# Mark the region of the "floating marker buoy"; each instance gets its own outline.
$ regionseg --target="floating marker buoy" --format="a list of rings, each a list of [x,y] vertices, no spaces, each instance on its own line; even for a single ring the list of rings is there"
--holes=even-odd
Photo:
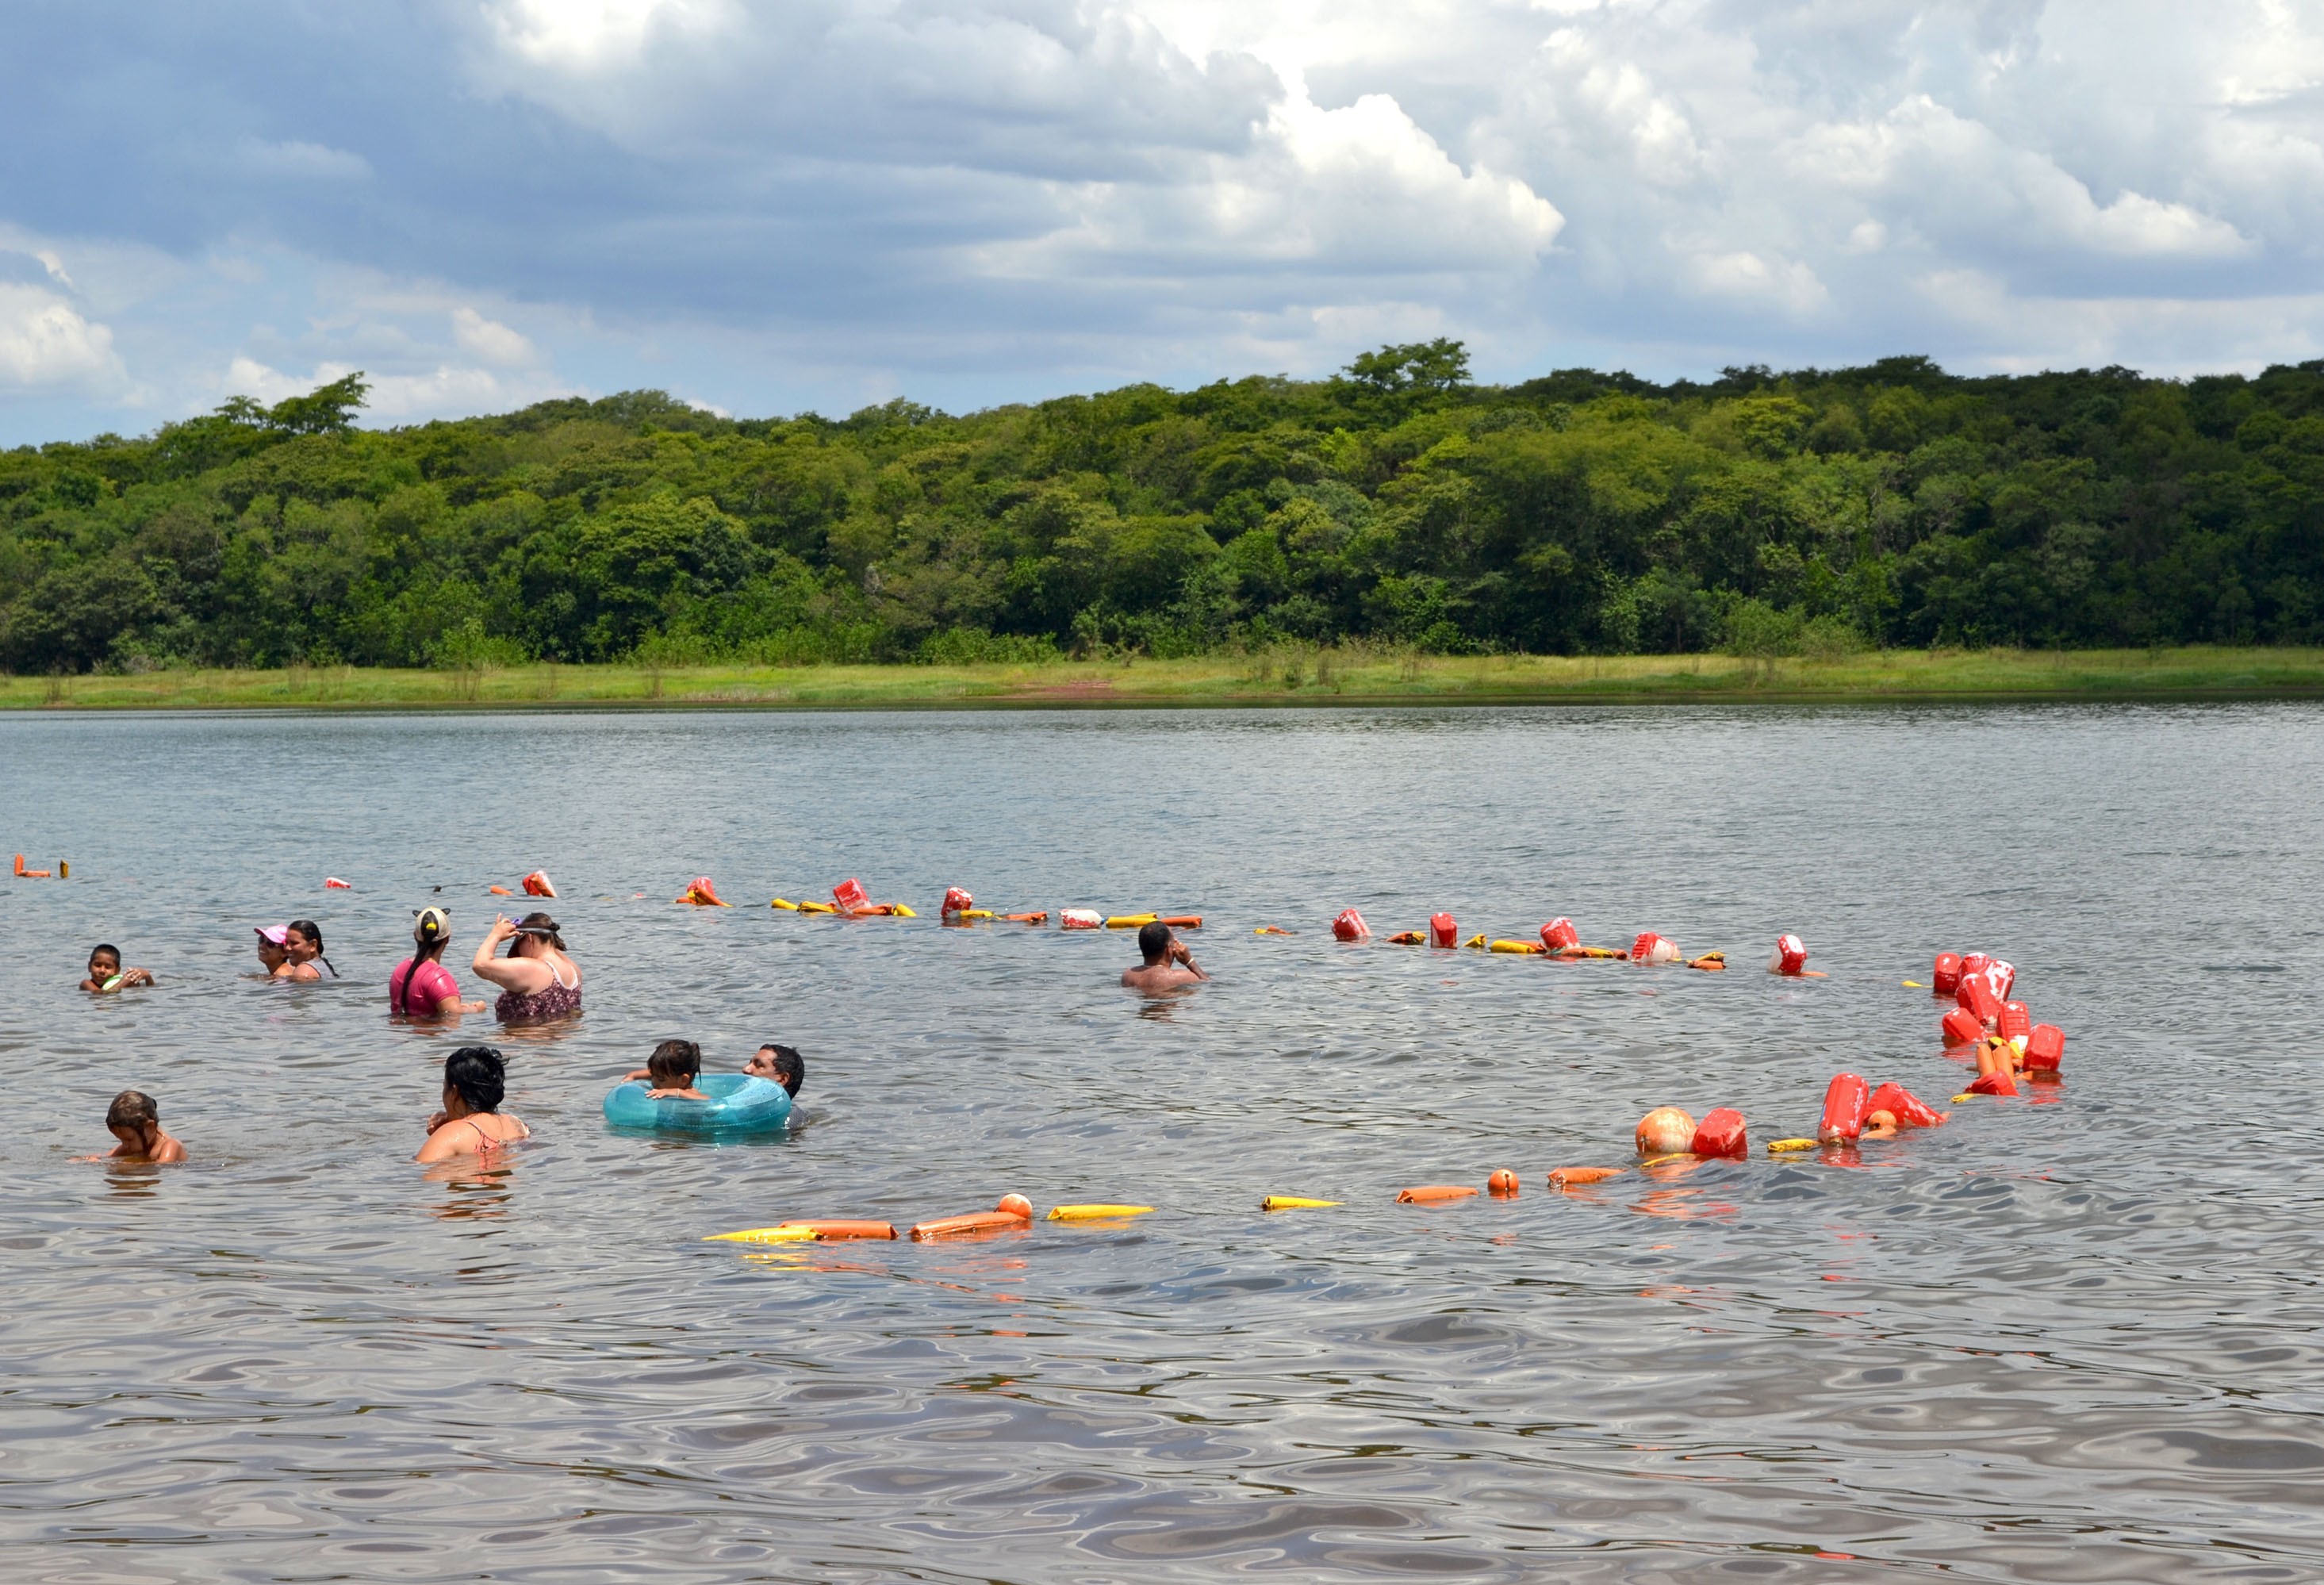
[[[556,899],[558,895],[544,871],[537,870],[521,878],[521,886],[527,895]]]
[[[1016,922],[1035,925],[1045,925],[1049,916],[1046,910],[1038,912],[1009,914],[1001,917],[1005,922]]]
[[[953,917],[963,921],[991,920],[996,917],[992,910],[970,908],[961,910]]]
[[[1961,960],[1959,955],[1950,953],[1939,953],[1934,959],[1932,984],[1933,993],[1940,996],[1951,996],[1956,991],[1960,972]]]
[[[1326,1208],[1341,1205],[1340,1202],[1323,1199],[1286,1195],[1268,1195],[1262,1200],[1262,1209],[1268,1211],[1313,1208]]]
[[[1296,935],[1296,931],[1271,926],[1263,926],[1254,928],[1255,935],[1288,936]]]
[[[1434,946],[1443,948],[1457,947],[1458,942],[1457,926],[1454,917],[1449,913],[1438,912],[1431,916],[1428,924],[1428,939]]]
[[[1425,945],[1429,937],[1423,932],[1415,930],[1401,932],[1384,938],[1388,944],[1397,945]]]
[[[1748,1153],[1746,1120],[1741,1113],[1730,1108],[1720,1107],[1707,1113],[1697,1127],[1688,1147],[1690,1153],[1699,1156],[1745,1156]]]
[[[1642,963],[1672,963],[1679,962],[1682,955],[1676,945],[1653,932],[1644,932],[1637,936],[1630,951],[1630,961]]]
[[[1769,964],[1769,972],[1779,975],[1796,976],[1802,974],[1809,954],[1804,943],[1795,935],[1787,933],[1778,936]]]
[[[1161,916],[1155,921],[1176,929],[1200,929],[1203,925],[1203,917],[1199,915]]]
[[[1157,922],[1157,916],[1152,913],[1107,917],[1104,920],[1104,927],[1110,930],[1142,928],[1146,924]]]
[[[56,879],[69,879],[70,870],[69,862],[59,860],[57,866]]]
[[[1356,908],[1351,908],[1344,910],[1333,920],[1332,928],[1334,938],[1342,942],[1355,942],[1368,938],[1371,934],[1361,915]]]
[[[1635,1147],[1640,1156],[1661,1156],[1687,1153],[1697,1130],[1696,1120],[1690,1113],[1677,1107],[1665,1106],[1653,1109],[1640,1120],[1634,1132]]]
[[[770,907],[774,909],[797,912],[801,910],[801,904],[779,897],[770,900]]]
[[[958,887],[950,887],[945,893],[940,910],[940,916],[964,914],[973,908],[974,901],[973,895],[965,889]]]
[[[1766,1149],[1770,1155],[1789,1154],[1813,1150],[1819,1147],[1819,1141],[1811,1138],[1790,1138],[1769,1141]]]
[[[841,912],[835,906],[806,899],[796,905],[798,911],[803,914],[835,915]]]
[[[1986,976],[1999,998],[2006,1003],[2014,991],[2015,966],[2006,961],[1995,959],[1985,971]]]
[[[1563,1189],[1591,1184],[1619,1175],[1623,1169],[1615,1167],[1567,1167],[1551,1170],[1546,1180],[1552,1186]]]
[[[327,877],[324,883],[326,889],[353,889],[351,883],[337,877]]]
[[[1957,1005],[1978,1019],[1981,1027],[1992,1027],[2001,1016],[2003,1004],[1988,980],[1983,974],[1970,975],[1964,973],[1956,991]]]
[[[1152,1212],[1153,1206],[1113,1203],[1084,1203],[1054,1206],[1046,1219],[1054,1221],[1078,1221],[1132,1217]]]
[[[713,881],[706,876],[698,876],[688,883],[684,894],[672,900],[678,905],[687,906],[724,908],[730,906],[718,897]]]
[[[1498,954],[1526,955],[1541,955],[1547,950],[1536,943],[1510,939],[1495,939],[1489,943],[1489,951]]]
[[[2061,1067],[2065,1039],[2062,1030],[2053,1025],[2034,1025],[2030,1031],[2024,1051],[2024,1065],[2029,1072],[2057,1072]]]
[[[1998,1022],[1998,1032],[2003,1038],[2017,1043],[2022,1053],[2033,1026],[2027,1004],[2020,1001],[2004,1001]]]
[[[884,1221],[853,1220],[797,1220],[779,1224],[778,1229],[804,1228],[817,1240],[876,1239],[892,1240],[898,1237],[893,1224]]]
[[[1496,1198],[1516,1197],[1521,1192],[1518,1175],[1509,1168],[1495,1169],[1489,1176],[1488,1190]]]
[[[1067,930],[1103,928],[1104,916],[1093,909],[1068,908],[1062,911],[1060,917],[1061,926]]]
[[[510,889],[494,884],[488,887],[488,894],[501,896],[509,896],[513,895]]]
[[[933,1220],[911,1227],[908,1237],[919,1241],[1028,1227],[1032,1207],[1023,1196],[1012,1194],[1003,1197],[994,1211]]]
[[[704,1241],[733,1241],[765,1244],[813,1241],[816,1236],[814,1229],[809,1226],[788,1224],[781,1226],[743,1230],[706,1236]]]
[[[1435,1204],[1477,1196],[1479,1192],[1476,1188],[1463,1185],[1434,1184],[1411,1187],[1401,1190],[1397,1196],[1397,1203]]]
[[[1914,1128],[1936,1127],[1945,1120],[1943,1115],[1935,1111],[1901,1085],[1888,1081],[1871,1093],[1867,1101],[1867,1114],[1877,1111],[1887,1111],[1900,1126]]]
[[[1819,1140],[1825,1143],[1852,1143],[1859,1137],[1868,1106],[1868,1092],[1866,1081],[1858,1074],[1844,1073],[1835,1075],[1829,1085],[1818,1132]]]
[[[2015,1096],[2019,1093],[2013,1076],[2006,1071],[1997,1070],[1981,1074],[1967,1088],[1969,1095]]]
[[[1462,944],[1465,948],[1483,950],[1488,946],[1488,937],[1480,932]]]
[[[1686,961],[1684,966],[1690,969],[1706,972],[1723,972],[1727,966],[1724,951],[1714,951]]]
[[[1983,973],[1994,961],[1989,954],[1980,952],[1973,952],[1960,956],[1958,962],[1958,973],[1963,977]]]
[[[1957,1007],[1947,1010],[1941,1021],[1942,1036],[1948,1046],[1975,1044],[1984,1037],[1984,1027],[1972,1013],[1962,1008]]]
[[[1553,952],[1580,946],[1578,932],[1569,917],[1559,917],[1540,926],[1539,935],[1544,946]]]
[[[833,889],[835,901],[840,911],[853,912],[867,907],[870,902],[869,895],[858,878],[849,878]]]
[[[996,1210],[1029,1220],[1032,1216],[1034,1208],[1029,1201],[1021,1194],[1011,1193],[1002,1196],[996,1205]]]

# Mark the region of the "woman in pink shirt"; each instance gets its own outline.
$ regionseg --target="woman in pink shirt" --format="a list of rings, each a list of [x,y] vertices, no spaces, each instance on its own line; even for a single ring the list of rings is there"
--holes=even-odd
[[[436,1018],[484,1009],[484,1001],[462,1002],[456,980],[439,961],[450,937],[447,914],[442,908],[431,907],[418,911],[414,921],[415,954],[400,963],[390,976],[391,1011],[414,1018]]]

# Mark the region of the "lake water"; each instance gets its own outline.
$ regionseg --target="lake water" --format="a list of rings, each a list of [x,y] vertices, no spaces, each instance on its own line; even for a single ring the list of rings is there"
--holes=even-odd
[[[2324,1578],[2317,1091],[2324,711],[2288,706],[42,718],[0,720],[0,845],[74,877],[1,886],[0,1043],[21,1089],[0,1153],[0,1553],[12,1580],[2286,1580]],[[1812,1130],[1832,1072],[1898,1079],[1941,1107],[1967,1077],[1939,1048],[1929,958],[1979,946],[2016,963],[2020,996],[2069,1033],[2064,1084],[2028,1101],[1964,1102],[1947,1127],[1846,1156],[1740,1162],[1553,1193],[1550,1167],[1621,1164],[1646,1108],[1738,1106],[1764,1140]],[[532,1143],[494,1168],[432,1175],[410,1164],[451,1044],[497,1037],[486,1014],[454,1036],[391,1024],[383,987],[423,902],[450,906],[459,974],[504,885],[540,865],[587,985],[577,1027],[503,1043]],[[597,1110],[612,1080],[676,1035],[732,1068],[769,1037],[803,1047],[809,1077],[788,1141],[720,1145],[613,1135]],[[985,1243],[748,1249],[702,1236],[807,1214],[913,1220],[986,1208],[1008,1193],[1157,1206],[1130,1224],[1045,1226]],[[1200,910],[1209,987],[1164,1003],[1118,990],[1124,936],[936,925],[948,883],[996,908]],[[1468,932],[1527,935],[1555,913],[1611,946],[1646,927],[1738,960],[1727,975],[1333,943],[1326,921],[1352,904],[1384,935],[1449,908]],[[168,1170],[84,1165],[115,1091],[149,1089],[192,1159]],[[343,981],[308,989],[254,981],[251,925],[316,917]],[[769,910],[853,875],[927,917],[843,923]],[[164,983],[97,1002],[72,988],[98,938]],[[1415,1209],[1396,1190],[1517,1169],[1522,1197]],[[1786,982],[1759,970],[1786,928],[1831,977]],[[1262,1214],[1267,1193],[1337,1198],[1341,1209]],[[669,907],[705,871],[737,908]]]

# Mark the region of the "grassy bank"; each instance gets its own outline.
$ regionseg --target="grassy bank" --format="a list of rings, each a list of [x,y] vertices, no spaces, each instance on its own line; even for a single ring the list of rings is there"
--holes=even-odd
[[[2098,651],[1886,651],[1827,659],[1725,657],[1447,657],[1334,649],[1295,649],[1167,661],[1146,659],[962,667],[872,666],[668,668],[543,665],[462,671],[298,667],[281,670],[169,670],[136,675],[0,678],[0,709],[552,707],[613,705],[812,707],[1044,706],[1126,705],[1299,705],[1380,702],[1497,703],[2099,698],[2151,699],[2324,696],[2324,650],[2200,648]]]

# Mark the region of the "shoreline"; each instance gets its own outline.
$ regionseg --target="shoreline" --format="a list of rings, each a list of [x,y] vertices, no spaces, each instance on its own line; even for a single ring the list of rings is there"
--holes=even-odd
[[[1874,704],[2251,701],[2324,697],[2324,649],[2196,647],[2148,650],[1888,650],[1828,659],[1758,659],[1717,655],[1591,657],[1436,656],[1347,649],[1287,647],[1242,655],[963,666],[865,665],[665,667],[545,664],[469,671],[301,666],[273,670],[187,669],[133,674],[0,677],[0,711],[304,710],[833,709],[1293,708],[1395,705]]]

